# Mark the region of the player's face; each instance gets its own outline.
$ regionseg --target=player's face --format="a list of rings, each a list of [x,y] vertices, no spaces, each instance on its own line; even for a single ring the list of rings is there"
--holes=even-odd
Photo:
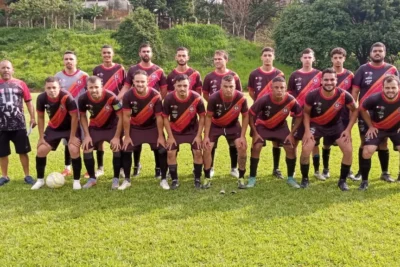
[[[379,63],[383,62],[386,54],[384,47],[379,47],[379,46],[377,47],[373,47],[370,53],[370,57],[373,62],[375,63]]]
[[[104,63],[112,62],[114,54],[113,49],[111,48],[102,48],[102,58]]]
[[[225,97],[229,98],[233,97],[233,96],[235,89],[235,81],[233,80],[229,82],[224,80],[223,80],[221,84],[221,89],[224,96]]]
[[[272,85],[272,92],[274,97],[277,98],[283,98],[283,97],[286,92],[286,84],[285,82],[281,82],[277,81],[279,82],[274,82]]]
[[[13,67],[11,63],[7,61],[3,61],[0,66],[0,70],[1,76],[3,80],[7,80],[11,79],[14,72]]]
[[[263,63],[263,65],[267,66],[271,66],[273,63],[275,56],[274,58],[274,53],[270,52],[264,52],[261,57],[261,59]]]
[[[337,78],[335,74],[331,73],[325,73],[322,78],[322,82],[321,83],[324,90],[330,92],[334,90],[336,86],[337,82]]]
[[[313,54],[311,53],[307,54],[303,54],[301,58],[302,66],[305,67],[312,67],[312,65],[315,59]]]
[[[93,82],[88,82],[87,85],[87,89],[92,98],[96,100],[101,98],[103,90],[101,81],[100,80],[96,80],[96,82],[92,83]]]
[[[333,65],[333,67],[343,67],[343,65],[345,61],[346,58],[343,55],[339,54],[335,54],[331,57],[331,61]]]
[[[181,81],[175,82],[174,86],[176,93],[177,91],[178,96],[182,98],[186,98],[188,94],[189,86],[189,81],[186,79]]]
[[[60,92],[60,86],[58,82],[46,82],[45,87],[45,91],[48,97],[53,99],[57,98]]]
[[[139,55],[140,57],[143,62],[147,63],[151,61],[152,55],[152,49],[149,47],[144,47],[140,50]]]
[[[215,54],[213,59],[214,65],[216,69],[221,69],[226,67],[227,61],[223,56],[224,55],[216,54]]]
[[[148,81],[147,82],[148,77],[147,76],[142,74],[137,74],[139,75],[135,75],[133,81],[134,86],[138,94],[143,94],[145,93],[147,89],[147,85]]]
[[[392,81],[390,82],[385,82],[383,88],[383,92],[386,98],[391,100],[396,99],[399,93],[399,86],[397,82],[396,81]]]
[[[178,51],[175,57],[175,59],[177,63],[177,64],[182,66],[186,65],[189,59],[189,55],[188,55],[187,51]]]
[[[76,68],[77,63],[77,59],[75,55],[71,54],[65,54],[63,58],[65,68],[71,70],[75,68]]]

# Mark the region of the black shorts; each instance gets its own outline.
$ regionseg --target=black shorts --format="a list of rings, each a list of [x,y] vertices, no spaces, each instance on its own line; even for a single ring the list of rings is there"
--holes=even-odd
[[[90,147],[93,148],[97,149],[100,143],[105,141],[109,143],[114,138],[116,130],[116,126],[115,128],[105,129],[98,129],[91,127],[89,127],[89,133],[92,140],[93,146]]]
[[[330,146],[334,144],[336,140],[340,138],[341,135],[345,128],[344,127],[342,122],[341,122],[336,125],[328,127],[311,124],[310,129],[313,135],[315,140],[320,139],[324,137],[323,141],[323,145],[326,146]]]
[[[150,128],[148,129],[139,129],[131,127],[130,131],[130,135],[132,142],[134,146],[130,145],[126,148],[125,152],[132,152],[136,149],[141,145],[146,143],[150,145],[151,149],[152,150],[156,150],[158,149],[157,145],[158,135],[158,131],[157,127]]]
[[[219,137],[224,135],[229,145],[230,146],[234,146],[234,141],[239,138],[240,138],[241,132],[241,127],[239,123],[238,123],[233,126],[228,128],[224,128],[216,126],[212,124],[210,128],[209,137],[211,142],[216,143]]]
[[[10,141],[14,143],[15,150],[17,154],[26,154],[31,151],[31,148],[29,140],[26,129],[19,129],[21,130],[9,131],[0,131],[0,157],[5,157],[11,154]]]
[[[365,122],[360,116],[358,119],[358,127],[360,136],[366,134],[369,128]]]
[[[70,130],[58,131],[50,127],[47,127],[44,133],[44,138],[46,142],[50,145],[53,151],[55,151],[57,148],[62,139],[64,139],[68,142],[70,138],[70,134],[71,132]],[[76,138],[77,136],[80,140],[81,138],[80,136],[81,130],[78,128],[76,132]]]
[[[197,134],[197,132],[193,132],[191,133],[182,134],[174,133],[173,135],[177,145],[172,145],[171,150],[179,150],[179,145],[182,144],[190,144],[192,150],[200,150],[201,148],[202,147],[198,147],[196,143],[193,144],[193,142]]]
[[[259,140],[258,139],[256,143],[264,143],[265,145],[265,140],[267,140],[276,142],[281,146],[283,145],[286,138],[289,135],[290,131],[286,123],[280,127],[276,129],[269,129],[263,126],[256,126],[257,131],[260,136],[264,139],[264,141]]]
[[[365,138],[365,145],[370,145],[379,146],[385,139],[386,138],[390,138],[395,148],[398,146],[400,146],[400,133],[397,133],[397,131],[393,131],[389,132],[387,131],[379,130],[378,133],[377,137],[370,139],[366,137]]]
[[[300,139],[301,141],[305,132],[305,128],[303,123],[301,123],[301,124],[298,128],[294,133],[293,135],[295,139],[300,141]],[[319,146],[320,142],[320,138],[314,138],[315,140],[315,146]],[[292,120],[292,128],[294,124],[294,117]]]

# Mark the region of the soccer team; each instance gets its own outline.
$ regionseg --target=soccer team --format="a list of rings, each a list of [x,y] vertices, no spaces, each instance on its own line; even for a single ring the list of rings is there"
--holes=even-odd
[[[280,179],[285,179],[278,166],[282,147],[286,151],[287,183],[294,188],[305,188],[309,186],[309,160],[311,153],[315,177],[322,181],[330,177],[329,169],[330,147],[337,144],[343,154],[338,185],[341,191],[349,190],[346,179],[361,180],[360,190],[367,190],[372,155],[377,149],[382,172],[381,179],[387,182],[394,182],[388,171],[389,159],[388,138],[392,141],[395,150],[400,150],[400,119],[399,74],[396,68],[384,61],[386,50],[384,43],[379,42],[372,45],[370,51],[370,62],[361,66],[355,74],[343,68],[347,53],[342,47],[331,50],[332,67],[321,71],[312,68],[315,60],[313,49],[307,48],[301,54],[302,68],[292,73],[287,85],[283,73],[273,66],[275,55],[273,48],[267,47],[261,51],[262,66],[251,72],[248,82],[249,95],[255,103],[249,108],[238,74],[226,68],[228,57],[226,51],[216,50],[213,58],[215,70],[207,75],[202,83],[199,72],[188,66],[189,52],[185,47],[178,47],[175,57],[178,66],[166,77],[162,68],[151,62],[152,50],[150,44],[142,44],[139,49],[140,62],[126,72],[123,66],[113,62],[114,52],[112,46],[104,45],[101,50],[103,63],[94,68],[92,77],[77,68],[77,56],[71,51],[64,52],[64,69],[45,80],[44,91],[38,96],[36,105],[37,121],[29,90],[23,81],[13,78],[13,66],[9,60],[0,61],[0,159],[2,175],[0,179],[0,186],[9,182],[8,171],[10,148],[10,141],[14,144],[25,174],[25,182],[32,185],[32,190],[40,189],[45,184],[44,180],[47,155],[62,142],[65,146],[65,170],[61,173],[65,176],[74,175],[73,189],[90,188],[96,185],[98,176],[103,175],[104,142],[109,142],[113,155],[113,170],[112,189],[124,190],[131,186],[131,172],[133,163],[133,177],[139,176],[142,167],[140,163],[142,144],[149,144],[154,154],[156,178],[160,179],[160,186],[166,190],[179,188],[177,157],[180,144],[190,144],[193,157],[194,188],[210,188],[214,170],[214,159],[219,137],[224,136],[229,145],[231,175],[237,178],[238,188],[242,189],[255,187],[261,149],[266,145],[266,141],[272,141],[273,175]],[[37,125],[39,133],[36,159],[37,181],[30,176],[28,154],[31,150],[28,133]],[[352,156],[351,129],[357,121],[361,140],[358,171],[355,176],[351,170]],[[298,142],[302,141],[300,160],[301,180],[300,184],[294,179]],[[80,180],[82,167],[81,150],[88,180],[82,187]],[[250,174],[246,183],[245,178],[248,146],[250,151]],[[30,116],[29,129],[25,125],[23,102],[25,102]],[[323,169],[320,173],[319,144],[322,139]],[[249,125],[252,144],[247,144],[246,134]],[[286,121],[290,115],[292,120],[290,129]],[[96,150],[97,170],[95,166],[94,150]],[[201,181],[203,169],[205,178]],[[168,175],[172,181],[168,184]],[[48,120],[46,127],[45,116]]]

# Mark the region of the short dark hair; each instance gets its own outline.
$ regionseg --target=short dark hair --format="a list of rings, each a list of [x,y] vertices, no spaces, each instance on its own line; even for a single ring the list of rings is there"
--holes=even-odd
[[[108,48],[112,49],[113,51],[113,47],[110,45],[107,44],[103,45],[101,49]]]
[[[174,80],[174,83],[182,81],[187,80],[189,79],[187,75],[185,74],[180,74],[176,76]]]
[[[186,47],[180,46],[182,47],[178,47],[176,50],[176,52],[180,51],[184,51],[189,52],[189,51]]]
[[[262,56],[264,52],[270,52],[274,54],[275,52],[275,50],[271,47],[264,47],[261,52],[261,54]]]
[[[323,70],[322,73],[322,77],[326,74],[335,74],[335,77],[337,77],[337,75],[336,71],[332,68],[327,68]]]
[[[234,76],[229,74],[224,76],[223,75],[222,81],[230,82],[234,80]]]
[[[143,49],[141,48],[149,47],[151,50],[152,48],[150,44],[151,43],[142,43],[139,48],[139,52]]]
[[[148,76],[147,72],[146,72],[143,70],[138,70],[133,74],[133,78],[138,75],[145,75],[147,77]]]
[[[58,78],[54,76],[50,76],[45,79],[45,83],[51,83],[55,82],[59,84],[60,86],[60,83],[59,78]]]
[[[227,52],[223,50],[216,50],[214,53],[214,55],[222,55],[225,60],[228,60],[229,56]]]
[[[331,50],[333,51],[330,52],[330,56],[333,57],[333,55],[338,54],[343,56],[346,57],[347,53],[345,49],[340,47],[337,47]]]
[[[377,42],[373,44],[372,45],[370,49],[370,52],[372,52],[373,48],[376,47],[383,47],[383,48],[386,53],[386,48],[385,44],[384,44],[381,42]]]
[[[286,82],[285,78],[281,76],[277,76],[272,79],[272,83],[277,82]]]
[[[383,85],[387,82],[389,83],[393,81],[396,81],[399,86],[400,86],[400,81],[398,77],[394,75],[387,75],[389,76],[385,76],[385,78],[384,78],[382,83]]]
[[[71,54],[76,56],[75,52],[70,50],[68,50],[64,52],[64,55],[69,54]]]
[[[102,82],[102,81],[98,76],[92,75],[94,76],[90,76],[87,80],[87,83],[96,83],[98,81]]]
[[[305,54],[310,54],[315,55],[315,53],[311,48],[307,48],[305,49],[301,52],[301,56]]]

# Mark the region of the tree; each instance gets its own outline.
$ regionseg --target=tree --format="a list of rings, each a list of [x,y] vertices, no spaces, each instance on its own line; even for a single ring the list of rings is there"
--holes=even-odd
[[[167,11],[169,16],[175,20],[180,19],[189,19],[194,16],[194,11],[193,0],[167,0]]]
[[[165,10],[167,5],[167,1],[165,0],[130,0],[134,8],[134,9],[142,7],[143,8],[147,9],[151,12],[153,13],[157,13],[157,14]]]

